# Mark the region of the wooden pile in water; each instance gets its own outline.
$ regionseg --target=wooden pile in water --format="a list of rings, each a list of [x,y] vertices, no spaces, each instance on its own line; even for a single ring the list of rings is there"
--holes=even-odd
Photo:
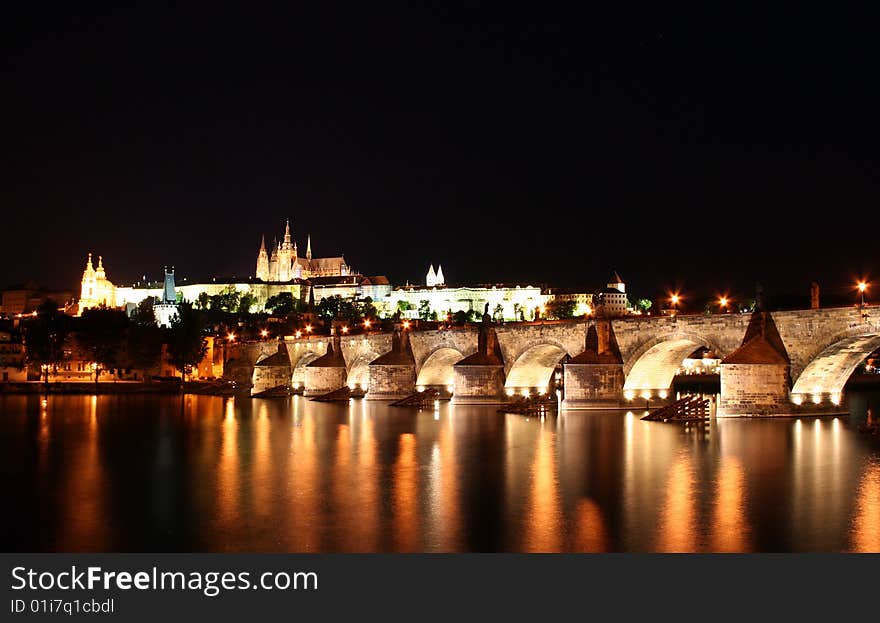
[[[688,395],[668,405],[651,410],[648,415],[644,416],[641,420],[652,421],[684,421],[705,420],[711,418],[711,400],[695,395]]]
[[[558,405],[555,397],[538,395],[539,396],[518,397],[507,403],[497,411],[500,413],[510,413],[528,415],[535,415],[545,413],[550,410],[556,410]]]
[[[347,386],[344,386],[338,389],[333,390],[322,395],[310,398],[312,401],[325,402],[346,402],[351,398],[361,398],[365,395],[365,391],[359,388],[353,390]]]
[[[433,407],[434,401],[441,398],[439,390],[432,388],[428,388],[424,390],[390,403],[391,406],[416,406],[422,408]]]

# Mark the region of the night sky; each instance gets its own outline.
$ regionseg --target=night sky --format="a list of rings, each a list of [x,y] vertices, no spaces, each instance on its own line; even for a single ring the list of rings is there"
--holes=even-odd
[[[544,12],[540,2],[521,14],[495,8],[451,12],[441,8],[355,14],[338,9],[319,16],[296,7],[274,13],[246,5],[229,13],[215,6],[187,13],[155,3],[97,14],[27,3],[2,19],[2,153],[0,286],[32,279],[56,287],[77,287],[87,251],[103,255],[109,276],[117,284],[161,275],[162,265],[175,264],[179,276],[252,275],[261,234],[280,235],[289,216],[301,251],[310,232],[315,256],[341,254],[363,274],[386,274],[396,283],[423,280],[429,262],[441,263],[449,283],[511,282],[600,288],[613,268],[645,296],[676,286],[686,292],[750,292],[758,279],[771,291],[807,293],[814,278],[828,291],[845,291],[860,274],[880,278],[876,224],[880,205],[880,75],[876,16],[834,2],[818,13],[802,4],[779,10],[710,7],[675,10],[622,5],[620,12]]]

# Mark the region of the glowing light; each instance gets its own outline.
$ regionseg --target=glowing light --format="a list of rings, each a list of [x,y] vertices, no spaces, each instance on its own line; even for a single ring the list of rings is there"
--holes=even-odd
[[[624,395],[625,399],[629,401],[633,400],[635,396],[635,392],[631,390],[625,390]]]
[[[652,395],[650,391],[646,390],[641,393],[641,397],[646,400],[651,398]]]
[[[593,312],[591,306],[587,305],[586,305],[585,309],[586,311],[586,315],[592,315]]]
[[[342,326],[341,329],[344,334],[348,333],[349,329],[348,326]]]
[[[349,383],[348,386],[349,390],[354,390],[356,386],[355,385],[354,383]]]
[[[721,296],[719,300],[719,304],[722,308],[727,306],[728,304],[728,298],[725,296]]]
[[[530,393],[529,389],[527,388],[525,388],[521,390],[521,395],[524,397],[529,397]]]
[[[403,328],[405,329],[409,329],[410,325],[410,322],[407,320],[406,319],[403,323]]]
[[[454,391],[454,385],[447,385],[446,388],[449,393],[453,393]]]
[[[680,299],[680,295],[677,293],[673,293],[670,297],[670,301],[673,305],[677,305],[679,303]]]
[[[41,400],[41,406],[43,409],[47,408],[48,402],[45,398]]]
[[[830,399],[832,403],[836,406],[839,406],[841,402],[841,395],[838,393],[836,393],[831,395]]]
[[[541,314],[544,315],[546,311],[546,307],[543,305],[541,305],[539,309]]]
[[[864,293],[867,290],[868,286],[866,282],[864,281],[859,281],[857,285],[857,287],[860,293]]]
[[[233,341],[237,338],[236,337],[234,333],[228,333],[227,337],[228,341],[232,342]]]
[[[801,405],[803,402],[803,396],[800,394],[794,394],[792,397],[792,402],[796,405]]]
[[[298,330],[298,331],[295,332],[295,337],[297,338],[301,338],[302,334],[302,332]]]
[[[666,399],[668,395],[668,392],[665,390],[660,390],[658,393],[659,398],[664,399]]]
[[[365,328],[369,329],[371,325],[371,323],[369,319],[365,319],[363,323]]]
[[[511,397],[514,395],[515,391],[513,388],[507,388],[505,391],[506,395],[510,397]]]
[[[309,325],[306,325],[305,329],[307,333],[311,333],[312,331],[312,327],[309,323]]]
[[[265,329],[264,328],[261,332],[261,336],[264,338],[268,337],[269,332]]]
[[[416,388],[419,393],[424,392],[425,390],[425,386],[423,385],[418,385]]]
[[[821,395],[819,394],[813,394],[812,397],[812,402],[817,405],[821,403]]]

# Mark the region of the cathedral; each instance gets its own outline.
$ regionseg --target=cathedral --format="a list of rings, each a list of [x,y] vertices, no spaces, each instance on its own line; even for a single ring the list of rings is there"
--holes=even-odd
[[[286,282],[296,279],[307,279],[315,277],[331,277],[346,276],[350,274],[350,269],[343,256],[323,258],[312,258],[310,235],[307,240],[307,247],[305,256],[299,256],[296,242],[292,241],[289,220],[286,224],[283,240],[273,245],[271,255],[267,252],[264,236],[261,242],[256,264],[256,278],[266,282]]]
[[[116,287],[109,280],[106,275],[101,255],[99,257],[97,269],[92,266],[92,253],[89,253],[81,284],[81,293],[79,301],[79,313],[88,308],[103,307],[116,307],[117,303]]]

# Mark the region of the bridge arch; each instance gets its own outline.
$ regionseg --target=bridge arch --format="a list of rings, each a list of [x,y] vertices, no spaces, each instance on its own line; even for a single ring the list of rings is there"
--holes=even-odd
[[[880,348],[880,332],[876,331],[866,335],[845,335],[825,347],[808,361],[804,369],[798,376],[791,390],[792,396],[807,394],[818,397],[827,394],[839,398],[847,381],[857,366],[874,351]]]
[[[381,355],[374,351],[360,352],[348,366],[347,377],[347,385],[351,388],[359,387],[365,390],[369,390],[369,364]]]
[[[557,343],[543,343],[529,347],[518,356],[508,371],[505,384],[505,388],[509,390],[530,388],[545,389],[550,386],[551,378],[557,365],[569,354],[564,347]]]
[[[306,366],[313,361],[319,358],[323,353],[308,350],[298,354],[299,356],[292,368],[292,374],[291,381],[294,388],[303,387],[305,384]]]
[[[457,349],[449,346],[440,346],[435,349],[426,357],[419,370],[416,382],[417,387],[434,386],[443,386],[450,387],[454,385],[454,364],[464,358],[464,354]]]
[[[634,396],[644,392],[667,391],[672,385],[673,380],[684,359],[690,354],[701,347],[705,347],[721,356],[717,345],[697,334],[678,332],[674,334],[656,337],[641,345],[624,364],[625,381],[624,386],[624,394]]]

